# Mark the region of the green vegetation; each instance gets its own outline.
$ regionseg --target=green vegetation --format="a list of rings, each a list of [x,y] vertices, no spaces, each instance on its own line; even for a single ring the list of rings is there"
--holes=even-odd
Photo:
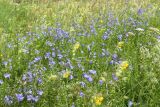
[[[0,0],[0,83],[0,107],[65,107],[63,106],[72,107],[160,107],[160,88],[159,84],[160,78],[160,21],[160,4],[159,0],[118,0],[37,0],[12,0]]]

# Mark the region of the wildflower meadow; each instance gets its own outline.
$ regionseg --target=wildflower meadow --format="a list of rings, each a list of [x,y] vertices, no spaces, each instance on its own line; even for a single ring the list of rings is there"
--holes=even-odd
[[[160,107],[160,0],[0,0],[0,107]]]

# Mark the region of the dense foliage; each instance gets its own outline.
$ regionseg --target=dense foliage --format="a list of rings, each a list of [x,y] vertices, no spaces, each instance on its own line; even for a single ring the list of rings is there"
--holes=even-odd
[[[156,107],[160,106],[160,88],[159,84],[160,78],[160,16],[160,9],[158,0],[131,0],[130,1],[124,0],[119,1],[115,0],[60,0],[55,1],[47,0],[23,0],[20,2],[17,0],[12,1],[8,0],[0,0],[0,83],[0,107],[65,107],[93,107],[97,106],[102,107],[131,107],[135,106],[142,107]]]

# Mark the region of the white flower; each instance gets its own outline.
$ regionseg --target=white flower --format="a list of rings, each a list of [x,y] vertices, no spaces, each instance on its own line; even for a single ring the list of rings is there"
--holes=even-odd
[[[135,30],[139,31],[143,31],[145,30],[141,28],[137,28]]]
[[[158,28],[150,27],[149,26],[149,30],[154,32],[159,33],[160,31]]]

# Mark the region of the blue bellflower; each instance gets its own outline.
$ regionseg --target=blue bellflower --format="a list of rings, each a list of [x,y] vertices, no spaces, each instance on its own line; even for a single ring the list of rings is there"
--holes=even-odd
[[[22,94],[16,94],[16,97],[18,101],[19,102],[23,101],[24,97]]]

